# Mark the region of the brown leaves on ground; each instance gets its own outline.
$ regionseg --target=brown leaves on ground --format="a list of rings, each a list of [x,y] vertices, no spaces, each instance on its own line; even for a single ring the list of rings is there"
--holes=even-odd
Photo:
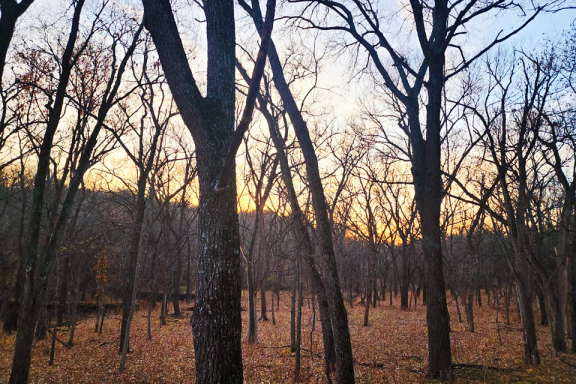
[[[120,325],[120,314],[112,314],[106,319],[102,336],[94,333],[94,317],[85,318],[78,324],[74,348],[68,349],[58,343],[55,366],[48,367],[50,340],[38,342],[34,349],[29,382],[36,383],[187,383],[194,381],[194,354],[189,312],[181,318],[169,317],[167,326],[160,327],[158,307],[153,313],[152,328],[153,340],[147,340],[146,310],[142,309],[134,317],[130,352],[126,372],[119,372],[118,337]],[[472,334],[467,330],[466,323],[459,323],[454,303],[450,303],[455,383],[576,383],[576,356],[568,354],[553,359],[551,352],[548,328],[540,326],[538,330],[539,346],[543,363],[538,367],[527,367],[523,361],[522,334],[517,313],[512,310],[510,325],[495,323],[496,309],[487,306],[475,307],[476,332]],[[370,326],[363,327],[363,305],[348,309],[350,327],[354,352],[356,378],[358,383],[412,383],[425,382],[427,354],[427,332],[424,306],[419,305],[416,311],[402,312],[398,306],[380,302],[377,307],[370,310]],[[290,297],[283,293],[275,325],[270,321],[258,321],[258,343],[249,345],[243,340],[244,373],[246,383],[273,383],[294,382],[295,355],[290,352]],[[324,376],[321,333],[318,312],[314,332],[312,332],[312,310],[306,305],[303,312],[302,363],[300,383],[327,383]],[[0,333],[0,382],[8,382],[15,336]],[[59,331],[59,339],[67,340],[68,331],[64,328]],[[247,312],[243,310],[244,330],[247,326]]]

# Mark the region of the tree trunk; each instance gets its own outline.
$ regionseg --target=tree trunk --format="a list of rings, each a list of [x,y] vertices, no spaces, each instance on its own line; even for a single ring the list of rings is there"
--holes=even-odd
[[[565,334],[565,320],[563,311],[561,309],[561,303],[556,294],[555,286],[554,282],[549,282],[546,287],[545,297],[546,299],[546,307],[550,312],[549,324],[551,336],[551,342],[554,356],[558,356],[559,353],[567,352],[567,348]]]
[[[412,100],[409,108],[410,122],[412,134],[411,143],[413,150],[412,172],[414,181],[416,205],[421,219],[422,245],[425,264],[425,277],[428,335],[428,368],[427,377],[431,379],[449,380],[452,375],[452,360],[450,340],[450,327],[443,270],[443,264],[441,246],[440,213],[443,196],[443,185],[441,173],[441,149],[440,136],[441,126],[440,115],[442,108],[442,92],[444,88],[444,55],[441,53],[430,56],[428,60],[429,68],[429,79],[426,85],[428,96],[428,102],[426,108],[426,141],[416,132],[422,132],[417,116],[417,100]]]
[[[452,294],[452,295],[454,298],[456,305],[457,312],[458,316],[458,322],[461,323],[463,322],[461,312],[458,296],[457,294],[453,293]]]
[[[290,338],[291,352],[295,352],[296,348],[296,312],[297,296],[298,272],[297,263],[294,259],[294,272],[292,285],[291,292],[291,303],[290,326]]]
[[[176,264],[176,269],[174,272],[173,290],[172,294],[173,312],[175,316],[179,316],[181,312],[180,307],[180,285],[182,266],[182,262],[181,255],[178,255],[177,266]]]
[[[470,332],[473,333],[475,332],[474,315],[473,311],[474,299],[474,291],[473,287],[470,287],[467,298],[465,298],[465,308],[466,316]]]
[[[401,282],[400,286],[401,306],[402,311],[408,311],[409,302],[408,298],[409,294],[409,269],[410,269],[407,250],[408,244],[403,240],[401,255]]]
[[[541,284],[535,284],[534,289],[536,295],[538,306],[540,317],[540,325],[548,325],[548,319],[546,301],[544,293],[542,289]]]
[[[524,355],[526,363],[530,365],[536,365],[540,363],[540,358],[537,345],[536,330],[532,307],[532,295],[529,289],[529,282],[525,281],[530,278],[520,275],[516,284],[518,299],[518,303],[523,325],[523,335]],[[527,273],[525,270],[523,273]]]
[[[252,264],[248,263],[246,269],[247,273],[248,297],[248,326],[247,339],[248,343],[257,343],[257,331],[255,295],[255,291],[253,275],[253,268]]]
[[[35,0],[24,0],[19,2],[13,1],[3,1],[0,17],[0,90],[2,87],[2,77],[9,45],[13,36],[17,20]]]
[[[270,296],[271,308],[272,324],[275,325],[276,325],[276,321],[274,303],[274,290],[272,289],[270,289]]]
[[[67,309],[68,288],[70,275],[70,260],[68,254],[64,258],[64,268],[62,274],[62,278],[61,282],[60,291],[58,294],[58,299],[57,320],[57,324],[61,324]]]
[[[567,299],[567,312],[569,321],[568,322],[570,327],[569,330],[572,337],[571,346],[571,351],[576,353],[576,264],[575,260],[576,256],[576,239],[572,239],[572,248],[567,257],[566,271],[567,275],[566,281],[567,291],[566,297]]]
[[[292,229],[294,237],[301,248],[302,255],[310,269],[313,287],[314,290],[318,296],[318,306],[320,315],[323,339],[325,362],[325,371],[328,378],[331,372],[335,369],[336,360],[334,336],[330,311],[326,295],[326,291],[322,277],[314,258],[314,252],[309,234],[305,224],[305,217],[299,205],[298,200],[292,180],[291,172],[285,150],[285,144],[282,140],[277,130],[277,126],[270,114],[263,112],[269,126],[270,135],[276,148],[282,175],[286,189],[288,198],[292,212]],[[279,275],[277,285],[278,298],[277,303],[277,308],[279,308],[280,297],[279,293],[281,284]],[[291,346],[294,339],[295,338],[291,337]],[[294,290],[291,297],[294,298]],[[293,317],[291,323],[294,324]],[[294,308],[293,302],[291,307]]]
[[[168,294],[165,292],[163,292],[162,295],[161,309],[160,318],[160,325],[164,327],[167,323],[167,311],[168,313],[167,306],[167,302]]]
[[[264,321],[268,321],[267,313],[266,290],[267,286],[266,281],[266,276],[262,281],[260,289],[261,293],[260,299],[261,307],[260,320]]]
[[[199,242],[198,276],[192,325],[195,351],[196,383],[243,383],[241,339],[242,335],[240,243],[235,176],[234,171],[224,187],[219,188],[220,178],[235,128],[235,35],[234,4],[232,0],[204,1],[207,42],[207,97],[202,97],[191,72],[170,4],[168,0],[144,0],[144,23],[153,38],[168,83],[181,115],[195,142],[199,189],[198,224]]]
[[[336,363],[337,379],[338,383],[354,383],[354,374],[352,350],[348,325],[348,318],[341,292],[332,239],[332,233],[328,215],[328,211],[318,166],[318,162],[306,123],[284,77],[282,65],[275,47],[271,40],[268,55],[269,62],[272,69],[274,83],[281,97],[301,147],[305,162],[316,220],[319,243],[323,259],[323,281],[330,312],[337,356]],[[253,1],[253,18],[259,33],[263,35],[262,18],[258,2]]]
[[[69,311],[70,315],[70,332],[69,337],[68,344],[71,348],[74,344],[74,339],[77,322],[77,309],[80,296],[80,290],[79,288],[81,275],[80,277],[79,267],[76,267],[76,272],[74,288],[72,294],[72,303],[71,307]]]
[[[301,366],[301,346],[302,324],[302,315],[303,295],[302,291],[303,285],[301,275],[301,258],[299,253],[298,257],[297,268],[298,269],[297,276],[297,290],[298,294],[297,315],[296,335],[295,346],[295,382],[299,381],[300,370]]]
[[[34,328],[36,323],[34,319],[36,315],[34,311],[35,303],[34,301],[25,304],[23,303],[21,307],[18,325],[18,330],[16,338],[16,344],[12,369],[10,380],[10,384],[24,384],[28,382],[28,375],[31,359],[31,355],[34,336]]]

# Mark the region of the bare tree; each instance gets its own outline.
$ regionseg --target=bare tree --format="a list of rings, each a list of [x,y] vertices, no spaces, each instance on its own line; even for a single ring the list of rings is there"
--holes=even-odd
[[[169,1],[158,1],[144,0],[144,22],[153,39],[168,83],[183,120],[193,137],[197,150],[197,161],[200,193],[198,218],[200,257],[193,323],[194,342],[196,353],[196,381],[202,383],[217,382],[243,383],[241,346],[240,287],[240,254],[234,162],[236,152],[249,125],[265,64],[273,21],[275,1],[268,1],[265,31],[240,125],[234,133],[235,86],[234,82],[235,60],[235,30],[233,1],[204,1],[203,8],[206,18],[208,57],[207,80],[207,95],[203,96],[189,66]]]

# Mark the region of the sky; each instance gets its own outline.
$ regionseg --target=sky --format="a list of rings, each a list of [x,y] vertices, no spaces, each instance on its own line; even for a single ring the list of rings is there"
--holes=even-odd
[[[354,119],[354,115],[358,113],[358,98],[365,94],[366,89],[361,83],[353,82],[347,84],[346,66],[348,62],[345,57],[340,60],[335,60],[324,63],[324,71],[321,76],[319,85],[326,90],[319,91],[322,95],[321,104],[335,114],[338,122],[344,126],[349,121]],[[550,14],[542,14],[527,27],[506,44],[513,46],[521,46],[528,50],[535,49],[545,41],[558,39],[562,32],[570,28],[574,28],[574,21],[576,17],[576,10],[568,10],[562,12]],[[490,15],[471,27],[467,36],[467,50],[491,40],[501,29],[507,30],[518,24],[517,17],[511,11],[503,15]],[[36,0],[27,15],[28,19],[26,23],[34,24],[36,15],[56,10],[60,13],[69,4],[69,0]],[[187,18],[185,14],[179,13],[179,18],[185,20],[189,27],[188,34],[195,38],[197,31],[202,29],[202,25],[194,21],[194,16]],[[290,37],[283,33],[282,28],[277,28],[274,38],[278,46],[282,47],[284,42]],[[254,34],[253,28],[249,25],[242,31],[238,31],[239,42],[243,33]],[[203,67],[202,59],[198,58],[196,63],[191,63],[193,68]],[[123,3],[140,6],[139,0],[127,0]],[[180,9],[185,10],[186,0],[178,0]],[[385,5],[392,1],[397,5],[399,0],[383,0],[380,4]],[[203,49],[204,42],[197,42],[200,56]],[[244,16],[244,12],[237,7],[237,17]],[[98,3],[100,0],[88,0],[87,5]],[[305,89],[309,84],[302,82],[299,86]],[[401,45],[404,43],[398,40],[393,42]],[[122,0],[116,0],[122,4]],[[198,38],[202,38],[201,33]]]

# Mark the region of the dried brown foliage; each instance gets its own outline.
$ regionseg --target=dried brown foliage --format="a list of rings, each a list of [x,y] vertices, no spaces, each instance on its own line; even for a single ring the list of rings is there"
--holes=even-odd
[[[168,319],[168,326],[160,327],[158,309],[153,314],[153,340],[146,340],[146,311],[142,306],[135,316],[132,332],[132,350],[124,373],[118,372],[119,358],[117,351],[120,314],[112,314],[107,318],[102,336],[93,332],[93,318],[86,318],[78,324],[75,345],[71,350],[58,343],[55,366],[48,367],[50,340],[41,341],[34,348],[30,379],[34,383],[186,383],[194,381],[194,352],[188,312],[182,317]],[[458,323],[455,304],[450,303],[452,349],[455,368],[455,383],[576,383],[576,355],[564,355],[557,358],[552,357],[548,327],[538,326],[539,345],[543,356],[543,364],[536,368],[526,366],[523,361],[521,324],[513,306],[510,325],[499,324],[500,338],[495,321],[496,309],[487,306],[475,307],[477,332],[471,334],[466,328],[466,323]],[[363,306],[359,305],[348,309],[355,363],[356,380],[360,383],[410,383],[425,382],[427,336],[424,307],[419,305],[416,311],[402,312],[398,306],[381,302],[371,311],[369,328],[363,326]],[[276,326],[270,321],[258,323],[258,344],[243,344],[245,379],[247,383],[274,383],[293,382],[294,354],[290,353],[289,323],[290,319],[289,297],[283,293]],[[306,306],[303,310],[303,355],[300,383],[324,383],[321,333],[319,320],[311,340],[312,310]],[[8,382],[15,335],[0,334],[0,382]],[[247,325],[247,312],[243,311],[244,331]],[[66,328],[61,328],[58,335],[66,335]]]

